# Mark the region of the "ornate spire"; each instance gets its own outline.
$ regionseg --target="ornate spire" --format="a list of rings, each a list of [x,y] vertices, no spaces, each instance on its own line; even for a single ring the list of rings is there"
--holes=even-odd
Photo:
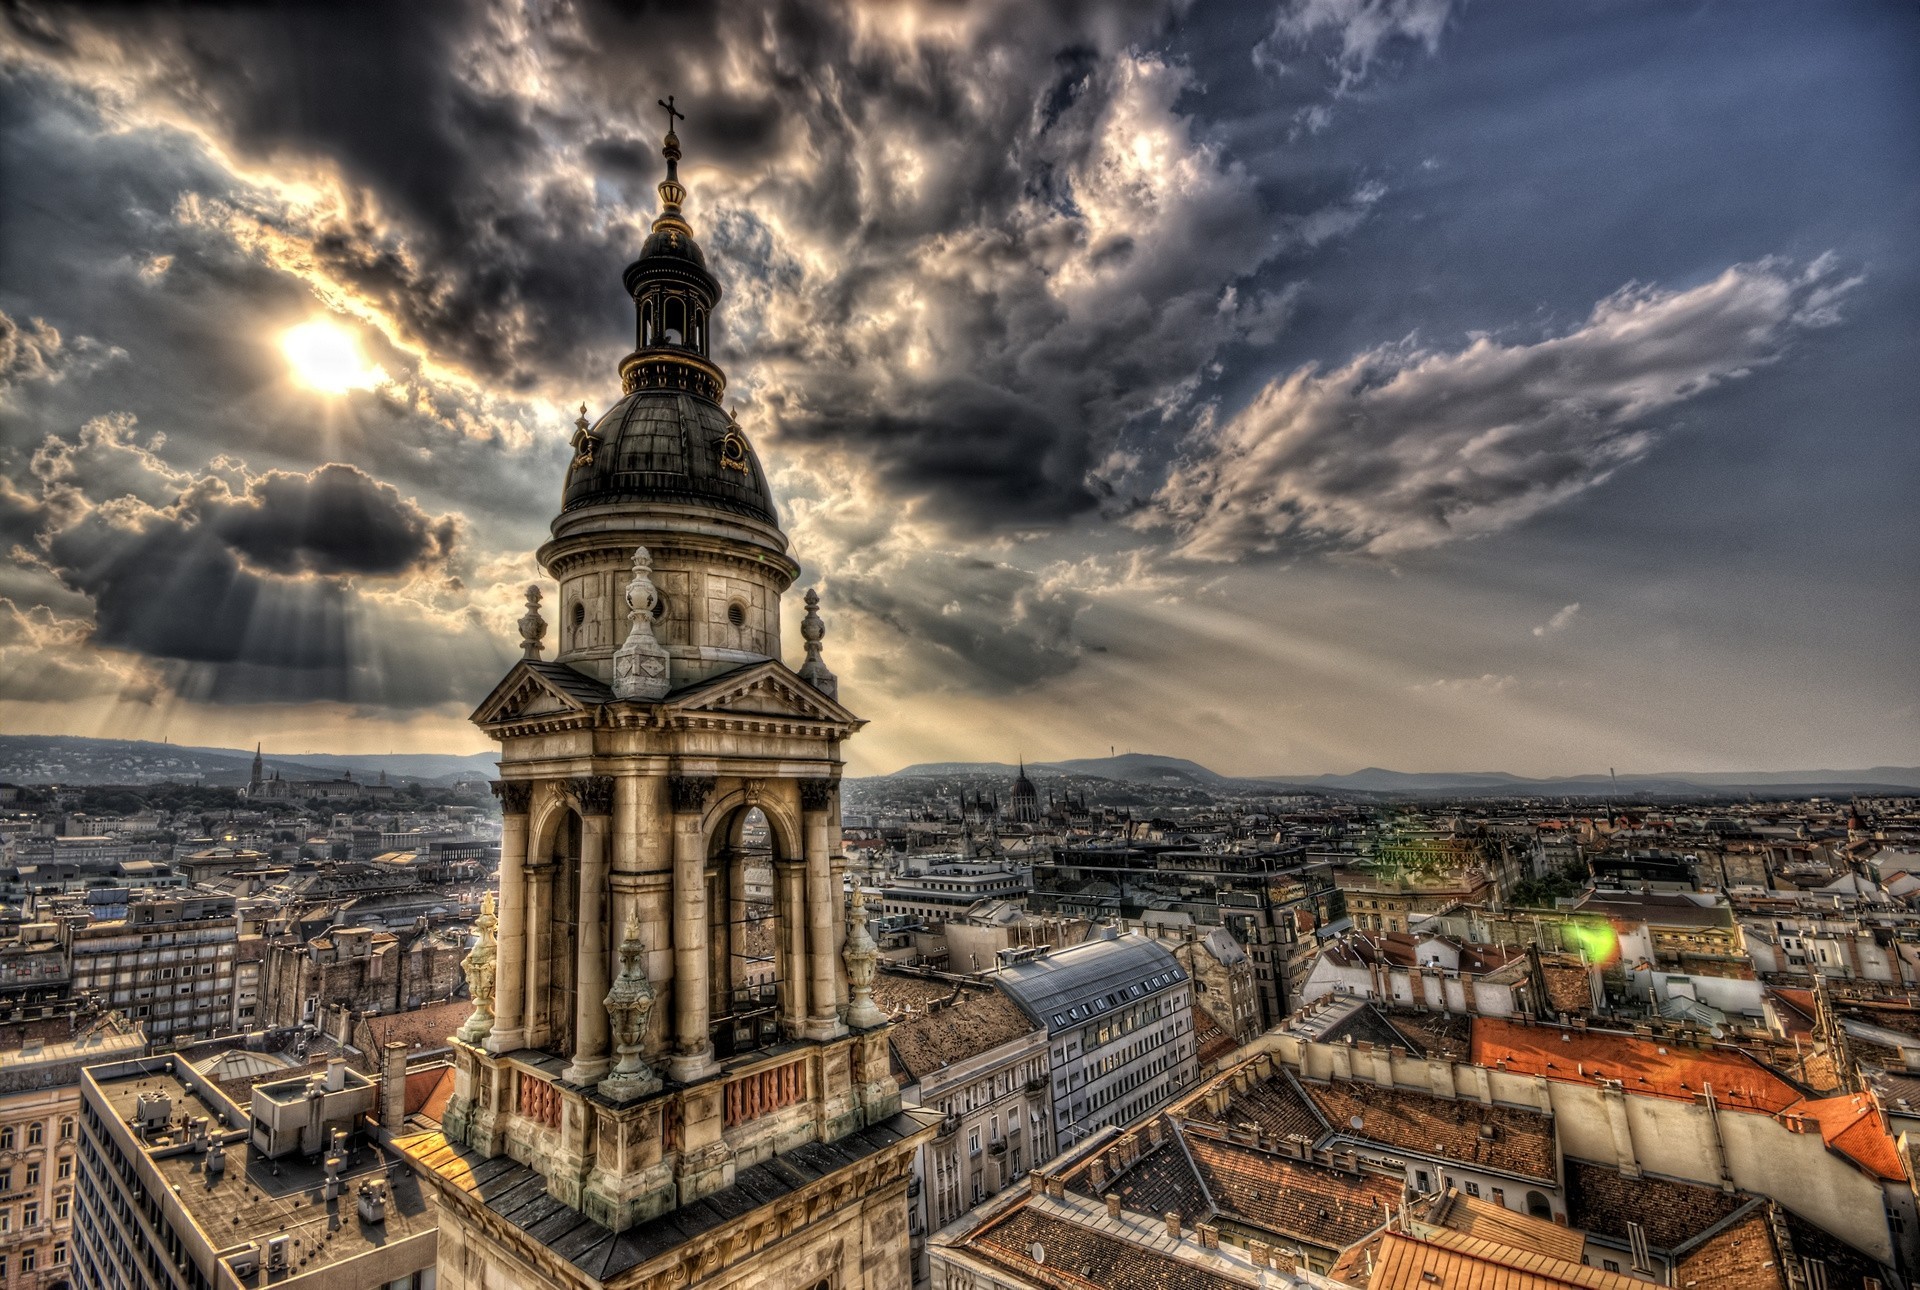
[[[495,951],[494,932],[497,923],[492,890],[482,894],[480,913],[475,925],[478,932],[477,944],[461,962],[475,1008],[456,1036],[469,1044],[479,1043],[490,1034],[494,1023],[492,1007],[495,979]]]
[[[879,954],[877,946],[868,932],[863,893],[856,885],[848,912],[848,930],[842,955],[847,972],[850,999],[846,1020],[849,1026],[863,1029],[884,1025],[888,1018],[873,1000],[873,987]]]
[[[548,629],[548,625],[540,613],[541,592],[537,585],[529,585],[526,591],[526,612],[517,623],[522,636],[521,645],[524,659],[538,659],[542,653],[544,637]]]
[[[677,164],[682,155],[673,124],[674,119],[684,120],[685,116],[674,108],[672,95],[658,103],[667,113],[667,132],[663,141],[663,155],[667,162],[667,176],[658,186],[662,210],[652,226],[654,231],[660,231],[664,226],[677,225],[683,230],[687,230],[679,210],[687,192],[677,179]]]
[[[837,700],[837,677],[827,668],[822,658],[822,642],[825,630],[824,623],[818,613],[819,598],[816,589],[809,588],[805,595],[806,612],[802,622],[801,629],[807,656],[798,673],[803,680],[828,697]]]
[[[630,909],[622,941],[617,949],[622,967],[604,1001],[618,1061],[598,1087],[602,1094],[619,1102],[659,1090],[661,1083],[641,1056],[656,997],[642,965],[643,952],[639,908],[636,902]]]
[[[656,700],[665,696],[671,686],[669,654],[654,635],[651,619],[659,597],[651,579],[651,556],[646,546],[638,546],[634,553],[631,578],[624,593],[631,627],[627,639],[614,655],[614,677],[611,685],[617,698],[630,700]]]

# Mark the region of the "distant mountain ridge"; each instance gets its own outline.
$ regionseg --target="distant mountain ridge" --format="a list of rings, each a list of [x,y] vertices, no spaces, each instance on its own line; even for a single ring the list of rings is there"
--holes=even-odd
[[[1029,773],[1089,776],[1142,785],[1179,785],[1241,791],[1327,791],[1381,794],[1484,796],[1565,796],[1729,794],[1749,790],[1805,789],[1810,793],[1855,791],[1920,792],[1920,767],[1876,767],[1860,770],[1818,770],[1771,772],[1673,772],[1619,775],[1617,781],[1606,774],[1532,778],[1501,771],[1461,772],[1400,772],[1372,766],[1352,773],[1305,776],[1224,776],[1192,760],[1150,754],[1130,753],[1112,757],[1026,763]],[[951,777],[970,775],[1015,775],[1017,767],[1001,763],[942,762],[913,765],[879,778]]]
[[[222,786],[245,786],[251,774],[252,750],[69,736],[0,735],[0,781],[20,783],[123,784],[199,782]],[[391,783],[417,782],[438,787],[497,775],[497,754],[458,755],[426,753],[353,755],[310,753],[289,756],[266,752],[262,756],[265,773],[296,781],[334,780],[351,771],[354,777],[375,782],[383,772]]]

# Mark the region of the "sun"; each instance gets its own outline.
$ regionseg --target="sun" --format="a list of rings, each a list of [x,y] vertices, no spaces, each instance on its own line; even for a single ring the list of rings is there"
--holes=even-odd
[[[367,362],[352,331],[322,317],[291,328],[282,335],[280,344],[297,381],[321,393],[336,395],[353,390],[369,390],[388,378],[382,368]]]

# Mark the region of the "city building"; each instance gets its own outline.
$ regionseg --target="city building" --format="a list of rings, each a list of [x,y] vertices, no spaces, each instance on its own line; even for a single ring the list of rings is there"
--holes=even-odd
[[[115,1009],[143,1027],[156,1050],[171,1047],[187,1039],[208,1038],[229,1031],[234,1019],[238,921],[233,897],[184,894],[166,897],[140,897],[129,902],[125,916],[67,927],[65,934],[74,992],[91,995],[97,1006]]]
[[[1066,950],[1009,951],[1010,962],[991,977],[1048,1035],[1054,1144],[1063,1149],[1103,1125],[1128,1123],[1159,1107],[1196,1081],[1198,1068],[1190,978],[1168,949],[1138,933],[1118,934],[1109,929],[1105,934]]]
[[[904,1100],[941,1115],[937,1134],[918,1149],[909,1196],[914,1210],[909,1229],[916,1287],[928,1281],[927,1236],[1018,1181],[1029,1168],[1053,1155],[1048,1070],[1048,1035],[1004,993],[989,986],[944,977],[883,971],[876,977],[875,1000],[894,1019],[890,1044]]]
[[[1297,1006],[1297,993],[1317,947],[1316,930],[1334,921],[1339,900],[1329,865],[1309,860],[1304,846],[1257,845],[1231,850],[1200,850],[1181,844],[1103,841],[1059,846],[1033,864],[1029,909],[1038,915],[1107,920],[1162,936],[1184,936],[1186,928],[1224,928],[1248,953],[1261,1003],[1261,1027],[1275,1025]]]
[[[441,1205],[440,1288],[719,1283],[904,1290],[911,1282],[908,1193],[914,1156],[936,1129],[931,1117],[903,1112],[884,1016],[870,995],[878,955],[859,899],[847,906],[839,842],[840,745],[865,723],[839,703],[812,592],[801,625],[807,660],[795,670],[781,660],[781,598],[798,576],[763,470],[744,431],[720,403],[726,379],[709,355],[718,286],[682,212],[678,138],[668,130],[661,215],[623,281],[636,309],[636,348],[620,365],[622,396],[594,422],[582,411],[552,537],[537,558],[559,585],[556,657],[548,662],[537,588],[520,623],[523,655],[473,715],[499,747],[503,825],[497,942],[488,929],[466,964],[476,1010],[455,1040],[456,1086],[439,1129],[398,1139]],[[749,901],[750,871],[762,867],[771,907]]]
[[[452,997],[462,980],[460,962],[467,948],[462,931],[420,926],[397,933],[372,928],[337,926],[305,943],[293,938],[267,943],[263,979],[264,1023],[270,1027],[320,1023],[330,1007],[362,1014],[384,1014],[409,1010]]]
[[[431,1290],[435,1283],[438,1217],[431,1197],[379,1138],[373,1085],[337,1064],[323,1074],[256,1087],[252,1109],[242,1108],[177,1054],[93,1064],[83,1071],[72,1263],[75,1284],[93,1290],[227,1290],[266,1285],[297,1290]]]
[[[81,1067],[143,1055],[146,1048],[145,1034],[117,1014],[109,1013],[80,1023],[63,1038],[46,1037],[49,1026],[34,1027],[43,1035],[0,1050],[0,1284],[11,1290],[56,1290],[71,1283],[73,1275],[72,1210],[75,1195]]]

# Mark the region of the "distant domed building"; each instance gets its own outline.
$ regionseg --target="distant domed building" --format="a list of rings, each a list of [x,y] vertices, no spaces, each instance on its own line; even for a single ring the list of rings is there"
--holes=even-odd
[[[1038,822],[1040,813],[1037,791],[1033,783],[1026,774],[1022,757],[1011,796],[1007,817],[1010,822],[1030,824]]]
[[[622,281],[636,311],[635,347],[619,364],[621,396],[596,420],[582,406],[551,537],[536,557],[559,586],[557,650],[548,661],[540,589],[528,588],[519,660],[472,717],[499,746],[503,822],[498,913],[482,912],[477,943],[464,962],[475,1011],[452,1040],[458,1077],[440,1129],[396,1140],[440,1202],[438,1287],[760,1284],[904,1290],[910,1285],[907,1189],[916,1150],[936,1132],[938,1116],[903,1111],[889,1056],[889,1022],[871,997],[878,952],[859,904],[846,903],[840,825],[841,744],[865,724],[839,703],[812,591],[801,626],[806,658],[796,670],[781,660],[781,597],[798,576],[760,460],[722,401],[727,379],[710,354],[720,290],[682,210],[678,137],[668,128],[660,214]]]

